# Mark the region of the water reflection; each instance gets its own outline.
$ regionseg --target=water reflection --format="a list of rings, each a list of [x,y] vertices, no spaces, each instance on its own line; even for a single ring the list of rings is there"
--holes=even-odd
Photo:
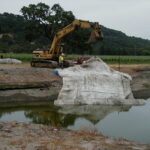
[[[68,125],[72,125],[77,116],[73,115],[68,115],[70,114],[65,115],[58,112],[59,108],[59,107],[54,106],[53,103],[48,102],[38,103],[40,102],[29,103],[28,104],[24,103],[19,103],[13,104],[15,103],[9,104],[0,104],[0,120],[2,120],[7,121],[11,120],[8,118],[13,118],[12,117],[17,121],[30,122],[38,124],[44,124],[53,126],[58,127],[67,127]],[[21,117],[25,119],[20,119],[19,114],[23,114],[21,113],[24,112],[24,116]]]
[[[13,104],[15,103],[9,104],[0,104],[0,120],[5,120],[6,116],[10,116],[13,115],[15,120],[20,121],[19,116],[18,118],[20,112],[24,111],[24,122],[28,122],[37,123],[55,126],[58,127],[68,127],[69,125],[73,125],[76,119],[80,117],[82,117],[88,120],[94,124],[98,123],[98,122],[104,118],[109,114],[115,111],[120,112],[124,111],[128,111],[131,107],[127,106],[115,106],[95,105],[89,105],[69,106],[57,107],[53,105],[53,103],[46,102],[42,103],[37,102],[38,103],[19,103]],[[16,112],[15,113],[15,114],[12,113]]]
[[[79,106],[65,106],[61,107],[58,111],[63,114],[68,114],[75,115],[79,117],[85,118],[94,124],[98,123],[99,121],[103,119],[109,114],[113,112],[117,111],[118,113],[124,111],[130,111],[128,110],[132,107],[130,106],[119,106],[103,105],[83,105]]]
[[[54,104],[49,102],[19,103],[12,103],[0,104],[0,121],[12,121],[14,120],[24,122],[29,122],[49,125],[57,127],[63,127],[75,130],[77,129],[81,129],[90,125],[95,128],[100,132],[104,134],[109,136],[122,137],[131,140],[137,141],[143,143],[150,143],[150,116],[149,118],[150,110],[150,98],[145,106],[121,106],[99,105],[89,105],[69,106],[57,107],[53,105]]]
[[[59,113],[56,111],[42,110],[44,111],[40,110],[41,111],[37,110],[39,111],[35,110],[37,111],[25,111],[25,115],[26,117],[31,119],[32,121],[32,123],[44,124],[53,126],[58,127],[67,127],[69,125],[73,125],[76,118],[76,116],[74,115],[66,115]]]

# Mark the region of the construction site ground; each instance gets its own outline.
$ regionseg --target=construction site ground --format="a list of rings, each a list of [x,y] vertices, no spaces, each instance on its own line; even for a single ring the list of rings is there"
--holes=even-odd
[[[53,78],[58,79],[58,76],[57,76],[53,74],[54,70],[55,69],[45,68],[37,68],[31,67],[29,63],[25,63],[21,64],[0,64],[0,83],[5,83],[5,82],[9,83],[14,82],[20,83],[18,82],[33,82],[48,81]],[[142,64],[138,65],[134,64],[128,65],[130,64],[123,64],[119,66],[118,64],[109,65],[109,66],[116,70],[127,73],[131,75],[135,75],[140,71],[138,70],[143,69],[143,71],[150,71],[150,65],[148,64]]]
[[[71,150],[69,149],[78,150],[138,150],[150,150],[150,145],[140,144],[122,139],[117,139],[110,137],[104,136],[92,129],[91,132],[83,131],[73,131],[66,129],[55,128],[53,127],[28,123],[8,122],[0,122],[0,150],[13,150],[11,149],[20,150]],[[12,65],[5,64],[7,65],[0,65],[0,87],[2,91],[9,89],[9,90],[14,88],[18,89],[27,88],[32,88],[33,91],[35,87],[36,88],[45,88],[51,86],[53,81],[53,86],[57,83],[61,89],[62,84],[62,80],[60,76],[55,75],[53,69],[39,68],[31,68],[29,63],[24,64]],[[137,91],[143,90],[144,87],[147,91],[146,94],[150,93],[150,87],[149,83],[150,77],[150,70],[149,65],[145,64],[146,65],[121,65],[120,71],[129,73],[133,78],[133,90],[137,89]],[[113,69],[119,70],[118,65],[110,65]],[[57,90],[52,92],[58,92]]]
[[[102,134],[98,133],[94,130],[92,130],[89,132],[85,131],[87,130],[77,131],[73,131],[65,129],[56,128],[49,126],[42,125],[36,124],[26,123],[10,122],[12,123],[4,122],[0,122],[0,149],[3,150],[148,150],[150,149],[150,145],[139,144],[135,142],[128,141],[124,139],[116,139],[111,137],[103,136]]]
[[[57,86],[59,90],[56,90],[57,94],[55,95],[57,95],[62,86],[62,80],[59,76],[54,74],[55,69],[45,68],[35,68],[31,67],[29,63],[25,63],[21,64],[0,64],[0,90],[5,90],[10,89],[8,90],[15,89],[26,89],[45,88],[50,87],[52,88]],[[109,66],[113,68],[113,69],[130,74],[133,78],[132,85],[132,90],[139,94],[139,98],[145,98],[144,93],[146,97],[150,97],[149,93],[150,87],[150,65],[148,64],[144,64],[138,65],[134,64],[130,65],[122,64],[119,66],[118,64],[114,64]],[[139,90],[141,90],[141,96],[139,93]]]

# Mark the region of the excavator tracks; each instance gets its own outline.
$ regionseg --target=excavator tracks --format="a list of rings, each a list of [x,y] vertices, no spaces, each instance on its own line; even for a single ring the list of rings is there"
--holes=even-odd
[[[31,61],[31,66],[33,67],[46,68],[57,68],[58,67],[58,63],[56,61],[48,60],[35,60]]]

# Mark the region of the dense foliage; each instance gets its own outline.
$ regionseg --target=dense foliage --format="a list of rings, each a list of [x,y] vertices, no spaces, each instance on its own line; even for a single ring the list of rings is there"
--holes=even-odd
[[[39,3],[36,5],[31,3],[28,7],[24,7],[21,9],[22,15],[17,15],[6,13],[0,14],[0,52],[6,53],[4,52],[27,53],[32,53],[33,50],[39,48],[45,48],[50,47],[54,36],[56,32],[71,23],[75,18],[75,17],[71,11],[66,11],[58,4],[56,4],[51,7],[43,3]],[[80,29],[68,35],[64,38],[62,42],[64,46],[65,53],[72,54],[83,54],[106,55],[150,55],[150,40],[146,40],[141,38],[130,37],[119,31],[114,30],[106,28],[107,27],[102,26],[102,30],[104,35],[104,39],[102,42],[98,42],[91,45],[86,43],[89,35],[90,31],[85,29]]]

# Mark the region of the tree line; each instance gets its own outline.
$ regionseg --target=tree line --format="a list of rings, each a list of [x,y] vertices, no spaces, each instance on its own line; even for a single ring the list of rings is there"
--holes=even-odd
[[[38,48],[49,48],[55,35],[57,31],[63,28],[72,22],[76,18],[72,11],[67,11],[62,8],[59,4],[55,4],[51,7],[42,2],[37,4],[31,4],[27,7],[22,7],[21,10],[22,15],[18,15],[7,13],[0,14],[0,52],[7,53],[5,52],[24,53],[32,53],[32,51]],[[80,29],[66,36],[62,41],[65,53],[70,54],[82,54],[105,55],[150,55],[150,40],[146,40],[141,38],[130,37],[123,33],[123,32],[107,28],[104,26],[102,26],[102,31],[104,35],[104,40],[93,44],[89,44],[86,42],[91,32],[87,29]]]

